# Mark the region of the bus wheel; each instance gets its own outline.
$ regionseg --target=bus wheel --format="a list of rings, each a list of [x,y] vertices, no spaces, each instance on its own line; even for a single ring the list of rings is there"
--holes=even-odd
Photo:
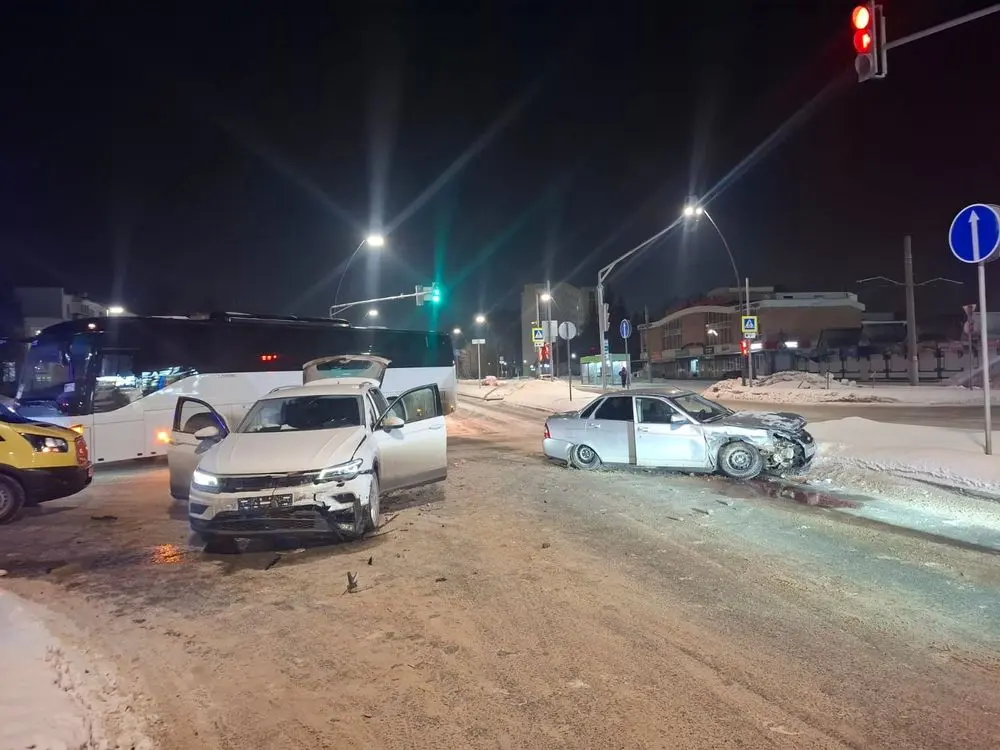
[[[25,495],[24,490],[20,483],[14,478],[0,474],[0,525],[13,522],[19,514],[25,503]]]

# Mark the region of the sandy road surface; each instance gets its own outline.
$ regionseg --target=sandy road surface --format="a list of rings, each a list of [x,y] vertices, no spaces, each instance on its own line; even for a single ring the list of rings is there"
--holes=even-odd
[[[821,510],[757,496],[721,481],[625,472],[588,474],[548,465],[537,458],[540,422],[526,415],[467,405],[449,424],[451,469],[445,485],[398,496],[386,510],[394,514],[375,537],[360,544],[306,549],[262,549],[231,557],[206,556],[189,542],[182,509],[168,500],[164,469],[103,472],[91,490],[0,530],[0,565],[10,572],[1,584],[72,617],[87,637],[118,665],[121,680],[149,699],[143,705],[162,748],[840,748],[993,748],[1000,733],[1000,565],[996,557],[844,522]],[[347,571],[359,573],[359,592],[345,594]]]

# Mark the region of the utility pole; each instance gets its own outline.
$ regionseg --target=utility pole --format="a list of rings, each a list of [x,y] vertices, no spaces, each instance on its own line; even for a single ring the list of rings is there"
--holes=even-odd
[[[651,359],[649,352],[647,339],[650,321],[648,304],[644,308],[644,327],[640,337],[641,347],[646,355],[647,378],[650,385],[653,381]]]
[[[748,383],[749,387],[753,387],[753,381],[754,377],[753,372],[753,363],[752,359],[753,355],[753,347],[751,342],[747,354],[747,367]],[[750,316],[751,312],[750,305],[750,293],[749,280],[747,276],[745,280],[745,289],[746,315]]]
[[[915,305],[915,289],[913,269],[912,249],[911,236],[907,234],[904,238],[904,279],[906,295],[907,335],[907,345],[909,357],[909,381],[911,386],[919,386],[919,361],[917,347],[917,335]]]
[[[552,302],[553,304],[550,279],[546,283],[547,307],[546,338],[548,340],[550,353],[550,363],[552,367],[552,379],[558,378],[558,348],[556,344],[557,335],[552,329]]]

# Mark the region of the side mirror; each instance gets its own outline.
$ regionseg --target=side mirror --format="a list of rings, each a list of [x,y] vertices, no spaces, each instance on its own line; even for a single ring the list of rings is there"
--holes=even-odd
[[[218,427],[214,425],[209,425],[198,430],[193,434],[194,438],[201,440],[211,439],[219,437],[220,431]]]
[[[387,414],[381,421],[381,428],[388,432],[392,430],[401,428],[405,425],[405,421],[399,417],[393,414]]]
[[[670,424],[685,424],[689,421],[682,415],[675,412],[670,415]]]

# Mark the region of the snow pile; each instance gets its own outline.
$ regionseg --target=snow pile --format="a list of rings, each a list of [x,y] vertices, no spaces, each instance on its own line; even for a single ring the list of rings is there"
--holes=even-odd
[[[754,388],[743,386],[741,379],[724,380],[710,386],[704,393],[707,397],[723,400],[757,401],[771,403],[818,403],[837,402],[890,403],[895,400],[871,389],[860,388],[856,381],[797,371],[783,371],[754,380]]]
[[[984,434],[980,432],[950,428],[908,425],[878,422],[856,417],[813,423],[807,427],[817,441],[818,453],[810,472],[810,478],[857,487],[876,494],[886,494],[895,484],[893,477],[916,480],[933,485],[960,488],[996,496],[1000,501],[1000,461],[983,453]],[[994,433],[994,441],[1000,440],[1000,433]]]
[[[459,395],[471,398],[488,401],[501,401],[509,405],[549,412],[575,411],[581,409],[597,397],[597,393],[582,390],[578,387],[574,387],[570,399],[570,388],[567,381],[526,379],[524,380],[501,381],[495,386],[481,386],[475,381],[460,381],[458,387]]]
[[[3,677],[0,681],[0,748],[35,748],[39,750],[88,750],[92,748],[134,748],[138,750],[151,750],[155,745],[141,730],[129,697],[120,695],[116,681],[110,671],[102,675],[91,667],[82,666],[51,633],[29,604],[11,593],[0,590],[0,661]]]
[[[938,384],[925,384],[915,387],[904,384],[893,384],[862,382],[797,371],[784,371],[754,380],[754,388],[743,386],[741,379],[730,379],[713,384],[703,392],[706,397],[727,401],[746,401],[778,404],[845,403],[869,403],[932,406],[945,405],[977,405],[983,402],[982,390]],[[993,403],[1000,403],[999,393]]]

